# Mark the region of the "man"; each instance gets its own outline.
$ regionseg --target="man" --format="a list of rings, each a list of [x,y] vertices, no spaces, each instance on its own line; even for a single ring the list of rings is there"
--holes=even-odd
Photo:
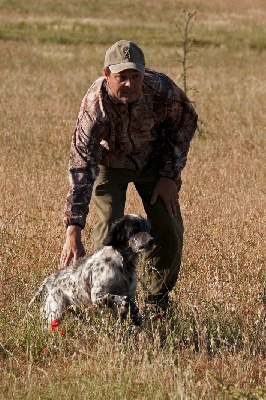
[[[178,199],[178,194],[181,184],[181,172],[185,166],[190,143],[196,129],[197,115],[184,92],[179,88],[164,74],[145,68],[145,61],[143,51],[131,41],[120,40],[107,50],[103,70],[105,75],[95,81],[89,89],[82,102],[71,146],[69,168],[69,184],[64,221],[66,225],[66,240],[61,257],[60,265],[65,268],[74,257],[74,262],[85,253],[81,238],[81,232],[85,225],[88,208],[91,198],[95,207],[99,223],[94,228],[94,245],[96,250],[101,246],[111,224],[117,219],[123,217],[128,183],[133,182],[141,198],[151,226],[151,234],[155,239],[156,246],[149,256],[144,273],[140,276],[146,295],[146,302],[165,309],[168,305],[168,295],[177,281],[181,260],[183,241],[183,226]]]

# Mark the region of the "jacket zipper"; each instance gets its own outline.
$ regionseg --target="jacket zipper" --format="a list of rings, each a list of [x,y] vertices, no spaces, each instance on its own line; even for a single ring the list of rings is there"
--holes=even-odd
[[[128,130],[127,128],[128,137],[132,146],[133,150],[135,150],[135,144],[129,132],[129,130],[131,119],[131,111],[132,105],[130,104],[128,104],[128,111],[129,115]],[[135,166],[135,167],[138,171],[139,167],[137,163],[134,159],[129,153],[127,156]]]

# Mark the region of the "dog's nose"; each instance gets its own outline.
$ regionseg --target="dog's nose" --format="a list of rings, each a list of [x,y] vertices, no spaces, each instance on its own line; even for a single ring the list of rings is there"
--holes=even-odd
[[[148,245],[152,247],[155,243],[155,240],[152,238],[148,240]]]

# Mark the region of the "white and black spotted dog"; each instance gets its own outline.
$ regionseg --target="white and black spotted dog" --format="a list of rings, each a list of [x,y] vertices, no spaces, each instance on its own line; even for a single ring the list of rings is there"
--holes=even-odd
[[[138,308],[135,304],[136,284],[137,284],[136,269],[140,253],[151,251],[154,245],[154,239],[149,235],[150,227],[146,219],[130,213],[114,223],[103,243],[103,247],[88,258],[84,258],[75,264],[57,271],[45,279],[43,283],[36,293],[29,306],[37,299],[42,299],[41,316],[46,327],[55,319],[61,320],[68,311],[77,316],[87,307],[92,304],[104,305],[112,309],[124,320],[129,312],[133,323],[141,326],[141,315]]]

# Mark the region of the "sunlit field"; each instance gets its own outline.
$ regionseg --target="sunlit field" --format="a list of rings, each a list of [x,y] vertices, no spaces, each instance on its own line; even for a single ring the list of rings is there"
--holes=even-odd
[[[266,93],[266,2],[262,0],[236,2],[232,0],[148,1],[62,1],[38,0],[18,1],[0,0],[0,243],[0,399],[179,399],[266,399],[266,324],[265,211],[265,145],[266,123],[265,115]],[[187,165],[182,176],[183,182],[180,198],[185,227],[185,242],[182,267],[177,285],[171,294],[170,310],[163,322],[151,322],[145,311],[142,330],[127,323],[122,326],[109,314],[93,310],[86,322],[63,321],[60,332],[42,332],[37,303],[29,311],[26,306],[44,277],[58,269],[60,256],[65,239],[63,216],[67,186],[68,153],[72,134],[82,98],[90,85],[101,74],[106,49],[118,39],[127,39],[135,42],[144,50],[148,67],[163,71],[182,88],[181,39],[177,25],[182,31],[185,13],[196,10],[196,18],[189,35],[193,41],[187,73],[187,92],[199,115],[199,127],[192,142]],[[145,214],[134,187],[130,185],[125,212]],[[87,254],[93,252],[91,230],[97,219],[92,205],[83,238]],[[138,285],[138,303],[140,310],[144,310],[143,289]]]

